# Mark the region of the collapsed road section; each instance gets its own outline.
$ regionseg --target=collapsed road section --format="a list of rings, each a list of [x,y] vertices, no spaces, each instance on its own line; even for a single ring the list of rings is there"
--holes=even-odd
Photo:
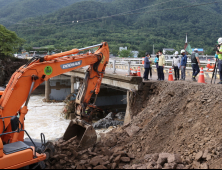
[[[215,85],[209,85],[186,82],[149,82],[144,85],[142,90],[137,92],[130,92],[128,107],[130,111],[129,115],[132,120],[123,126],[115,128],[110,133],[101,133],[101,139],[97,144],[92,147],[85,149],[78,148],[75,138],[70,139],[70,141],[66,141],[60,140],[55,142],[56,154],[48,164],[50,168],[75,168],[79,169],[84,168],[97,168],[127,169],[131,168],[136,169],[175,169],[173,168],[182,169],[212,169],[221,167],[222,143],[221,131],[222,129],[221,124],[222,116],[220,112],[222,98],[220,94],[222,87]]]

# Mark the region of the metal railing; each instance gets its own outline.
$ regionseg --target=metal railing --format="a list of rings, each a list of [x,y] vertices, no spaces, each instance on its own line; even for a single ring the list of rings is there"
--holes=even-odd
[[[116,66],[127,66],[128,68],[128,75],[130,75],[130,68],[133,67],[143,67],[142,61],[145,60],[142,58],[111,58],[109,61],[109,67],[112,68],[113,68],[113,72],[115,75],[116,71]],[[208,65],[206,64],[215,64],[214,57],[215,56],[207,56],[207,60],[201,60],[200,61],[201,65],[204,69],[205,70],[207,70],[206,66]],[[170,59],[168,59],[164,62],[166,62],[165,67],[166,69],[172,68],[172,60]],[[188,59],[187,64],[187,70],[192,70],[191,61],[192,60]],[[152,67],[155,68],[156,68],[156,65],[154,65],[154,58],[151,58],[152,64],[153,64]],[[201,57],[200,55],[200,59],[201,59],[202,59]],[[210,60],[209,62],[208,60],[209,58]],[[189,59],[189,56],[188,57]]]

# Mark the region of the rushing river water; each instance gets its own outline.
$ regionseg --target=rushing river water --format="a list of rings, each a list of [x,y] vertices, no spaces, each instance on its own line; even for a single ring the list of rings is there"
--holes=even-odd
[[[69,124],[70,120],[66,120],[62,115],[62,112],[65,105],[66,104],[62,102],[58,103],[48,103],[41,101],[44,99],[44,95],[32,95],[29,102],[28,107],[29,110],[25,118],[25,128],[31,137],[31,138],[36,139],[40,139],[40,133],[44,133],[47,140],[54,140],[58,138],[62,137],[67,128]],[[99,138],[100,135],[98,134],[102,133],[106,133],[113,129],[111,128],[107,129],[103,129],[99,130],[96,131]]]
[[[29,134],[33,139],[40,139],[40,133],[44,133],[47,140],[54,140],[54,139],[62,137],[70,121],[63,118],[62,114],[61,114],[63,109],[65,105],[65,103],[47,103],[42,101],[44,97],[44,95],[32,95],[30,99],[28,107],[29,110],[27,116],[26,114],[25,123],[25,128]]]

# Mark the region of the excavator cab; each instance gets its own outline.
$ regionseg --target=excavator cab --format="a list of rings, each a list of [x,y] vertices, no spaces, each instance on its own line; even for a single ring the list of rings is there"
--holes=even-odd
[[[26,131],[27,130],[23,130],[23,126],[19,120],[20,119],[16,116],[11,116],[7,117],[1,117],[0,119],[3,120],[10,119],[11,128],[11,132],[6,132],[6,129],[4,129],[3,133],[0,134],[0,137],[12,134],[23,132],[25,132],[31,142],[32,143],[27,143],[24,141],[19,141],[12,143],[9,142],[4,144],[0,138],[0,164],[2,169],[8,168],[11,169],[26,167],[32,164],[32,168],[37,167],[44,169],[45,165],[43,161],[48,157],[49,159],[49,153],[47,156],[46,152],[45,152],[49,145],[43,144],[39,147],[36,146],[32,139]],[[23,154],[22,158],[20,155],[21,151]],[[5,128],[5,124],[3,124],[4,126]],[[45,146],[47,147],[43,147],[43,145]],[[13,159],[13,164],[12,162]]]

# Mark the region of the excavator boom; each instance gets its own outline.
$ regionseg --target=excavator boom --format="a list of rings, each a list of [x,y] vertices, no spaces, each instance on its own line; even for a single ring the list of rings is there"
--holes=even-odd
[[[24,133],[29,134],[25,131],[24,124],[24,120],[28,110],[28,104],[31,93],[41,84],[51,78],[70,71],[87,66],[89,66],[86,73],[86,77],[82,86],[77,96],[76,103],[76,112],[77,118],[71,121],[69,128],[66,130],[70,133],[65,132],[64,139],[69,139],[75,136],[79,138],[83,148],[84,144],[91,145],[96,141],[96,134],[90,123],[91,123],[92,116],[95,105],[89,103],[93,94],[98,94],[105,69],[109,59],[109,48],[106,42],[100,44],[81,49],[74,49],[70,51],[43,57],[34,57],[25,65],[19,68],[12,76],[4,92],[0,92],[1,97],[0,102],[0,169],[9,168],[19,168],[39,162],[47,158],[44,152],[36,151],[39,149],[34,145],[29,147],[23,143],[24,139]],[[94,54],[89,53],[78,55],[77,54],[81,51],[87,50],[98,46],[98,50]],[[91,139],[87,140],[87,135]]]

